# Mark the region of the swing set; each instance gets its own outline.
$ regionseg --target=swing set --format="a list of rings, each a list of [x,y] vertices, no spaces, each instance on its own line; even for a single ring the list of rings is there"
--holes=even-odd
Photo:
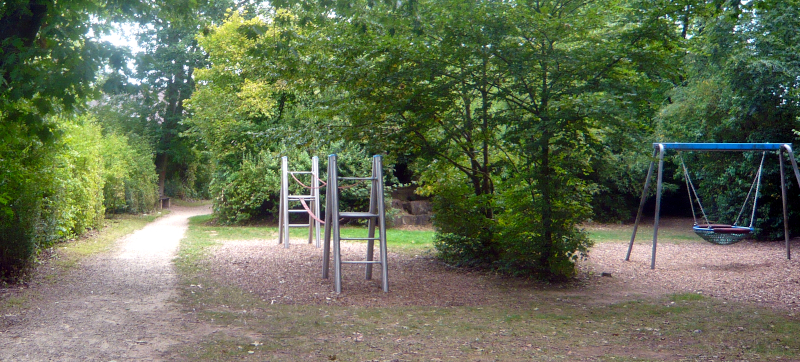
[[[658,158],[658,166],[654,230],[651,259],[651,269],[655,269],[656,251],[660,217],[664,156],[669,151],[729,151],[733,152],[762,151],[762,158],[752,184],[740,211],[733,224],[717,224],[709,222],[682,157],[680,158],[684,176],[691,203],[694,222],[693,230],[699,236],[709,242],[720,245],[729,245],[737,242],[752,234],[756,212],[757,201],[765,156],[768,151],[775,151],[779,157],[783,211],[784,235],[787,254],[787,259],[791,259],[788,224],[787,195],[784,172],[784,152],[788,155],[797,181],[800,187],[800,172],[793,154],[791,145],[786,143],[654,143],[653,159],[649,167],[625,261],[629,261],[632,249],[642,214],[655,164],[656,155]],[[752,210],[748,227],[737,225],[750,199],[752,194]],[[698,223],[697,216],[694,206],[696,202],[700,209],[704,223]]]

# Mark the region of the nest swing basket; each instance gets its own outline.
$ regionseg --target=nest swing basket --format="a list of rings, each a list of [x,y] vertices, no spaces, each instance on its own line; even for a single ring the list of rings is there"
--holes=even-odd
[[[757,207],[757,200],[759,192],[764,160],[766,152],[762,152],[761,160],[752,184],[748,192],[741,209],[733,225],[725,224],[714,224],[709,221],[690,176],[688,170],[682,157],[680,159],[686,183],[692,210],[693,218],[695,222],[693,228],[694,232],[703,239],[708,242],[719,245],[728,245],[736,243],[744,239],[753,233]],[[753,195],[752,202],[752,211],[750,217],[750,225],[746,227],[737,225],[747,205],[751,195]],[[697,216],[694,207],[693,197],[700,209],[702,216],[706,223],[702,224],[697,224]]]
[[[746,238],[752,234],[753,230],[752,228],[748,227],[735,226],[722,224],[704,224],[700,225],[694,225],[693,228],[694,232],[703,239],[708,242],[719,245],[730,245],[738,242]]]

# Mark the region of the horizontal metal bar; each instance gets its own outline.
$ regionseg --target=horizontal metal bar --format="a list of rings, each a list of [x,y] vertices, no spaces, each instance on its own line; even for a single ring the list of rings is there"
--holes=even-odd
[[[315,197],[312,195],[289,195],[288,197],[289,201],[306,200],[314,199]]]
[[[289,209],[288,212],[293,213],[306,213],[308,212],[304,209]]]
[[[290,224],[287,226],[292,227],[308,227],[311,225],[307,224]]]
[[[378,214],[374,214],[366,212],[340,212],[338,217],[345,218],[374,218],[378,217]]]
[[[654,143],[653,146],[657,148],[659,144],[666,150],[689,151],[747,151],[770,150],[779,150],[785,145],[792,145],[787,143]]]
[[[379,261],[341,261],[342,264],[380,264],[383,262]]]
[[[310,171],[288,171],[289,174],[311,174],[314,172]]]
[[[373,177],[338,177],[339,180],[375,180],[375,178]]]
[[[377,237],[369,238],[344,238],[340,237],[340,240],[348,240],[357,241],[362,240],[360,241],[367,240],[379,240],[381,239]]]

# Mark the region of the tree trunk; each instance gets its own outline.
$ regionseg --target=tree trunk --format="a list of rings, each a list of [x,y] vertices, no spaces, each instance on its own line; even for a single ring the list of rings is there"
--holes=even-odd
[[[2,78],[9,82],[11,78],[7,62],[12,65],[25,62],[21,59],[16,59],[13,55],[19,54],[19,47],[10,39],[17,38],[21,41],[22,46],[26,48],[31,47],[36,39],[47,14],[48,7],[54,6],[52,1],[42,1],[30,0],[27,5],[23,5],[13,10],[9,9],[3,9],[9,12],[0,18],[0,42],[3,46],[0,49],[0,71],[2,71]],[[11,7],[15,5],[4,3],[4,7]]]
[[[166,152],[163,152],[161,155],[159,165],[159,177],[158,182],[159,192],[159,196],[162,197],[164,196],[165,186],[165,182],[167,170],[168,162],[168,156]]]
[[[552,217],[551,170],[549,164],[549,144],[551,136],[549,131],[544,131],[541,137],[541,169],[539,173],[538,181],[541,192],[541,198],[542,208],[541,212],[543,233],[543,246],[540,258],[539,263],[546,271],[550,270],[550,259],[554,245],[553,241],[552,224]]]

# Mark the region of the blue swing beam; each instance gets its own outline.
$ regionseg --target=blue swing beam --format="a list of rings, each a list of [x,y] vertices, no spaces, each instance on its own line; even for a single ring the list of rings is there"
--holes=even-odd
[[[633,231],[626,256],[625,261],[629,261],[634,242],[643,211],[655,164],[656,156],[658,157],[658,164],[656,204],[651,260],[651,269],[655,269],[656,252],[660,215],[664,156],[669,151],[711,151],[715,152],[724,151],[740,152],[751,151],[776,151],[779,157],[783,211],[784,233],[787,259],[791,259],[789,239],[787,197],[784,169],[784,152],[788,155],[799,187],[800,187],[800,173],[792,149],[792,145],[788,143],[653,143],[654,151],[647,175]]]

